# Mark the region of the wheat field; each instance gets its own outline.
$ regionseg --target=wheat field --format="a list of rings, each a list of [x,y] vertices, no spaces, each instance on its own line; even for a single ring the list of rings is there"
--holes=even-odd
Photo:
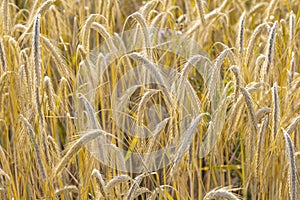
[[[285,199],[296,200],[300,198],[299,182],[300,158],[300,100],[300,0],[190,0],[39,0],[0,0],[0,199],[169,199],[254,199],[268,200]]]

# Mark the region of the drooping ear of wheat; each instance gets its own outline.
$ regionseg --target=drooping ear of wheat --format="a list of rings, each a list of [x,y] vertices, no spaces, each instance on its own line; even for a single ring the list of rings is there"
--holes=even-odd
[[[255,135],[256,135],[258,131],[257,120],[255,114],[252,98],[249,92],[245,88],[241,87],[240,88],[242,93],[244,97],[248,110],[251,121],[252,126],[255,132],[254,136]]]
[[[40,36],[41,40],[42,40],[44,45],[47,50],[53,57],[53,59],[59,72],[60,72],[61,76],[68,77],[70,77],[73,81],[74,79],[73,73],[69,70],[65,61],[62,55],[61,54],[59,49],[55,47],[49,39],[44,36]]]
[[[273,25],[270,31],[269,38],[268,37],[267,52],[267,56],[265,61],[263,65],[263,68],[261,74],[261,82],[264,82],[266,79],[269,72],[271,66],[272,66],[274,60],[274,56],[275,50],[274,52],[275,44],[277,24],[277,20]]]
[[[211,100],[213,97],[215,92],[216,82],[217,81],[219,80],[219,76],[220,68],[224,61],[227,56],[231,50],[230,49],[227,49],[223,50],[214,62],[214,64],[211,70],[211,74],[210,79],[208,85],[208,95],[210,98]]]
[[[133,183],[128,192],[125,198],[127,200],[133,200],[134,196],[134,195],[136,192],[136,191],[138,188],[143,178],[147,177],[147,176],[156,174],[158,173],[155,172],[151,173],[143,173],[138,176],[137,177],[133,179]]]
[[[203,200],[209,200],[220,199],[235,200],[239,200],[239,199],[236,195],[229,191],[225,189],[215,189],[209,192],[205,195]]]
[[[59,196],[66,192],[79,193],[79,191],[77,187],[78,186],[73,185],[70,185],[66,186],[62,187],[64,188],[58,189],[56,190],[55,193],[56,196]]]
[[[286,143],[286,147],[287,153],[289,160],[289,187],[290,199],[292,200],[296,200],[297,198],[297,188],[296,177],[297,177],[296,173],[296,169],[294,151],[294,147],[290,137],[288,133],[283,129],[285,141]]]
[[[231,66],[228,70],[231,70],[234,74],[236,82],[235,93],[235,101],[237,101],[239,94],[239,88],[241,87],[240,83],[241,85],[241,78],[240,71],[238,67],[239,66],[233,65],[235,66]]]
[[[268,107],[263,107],[258,110],[257,111],[255,114],[255,115],[257,119],[258,122],[262,117],[263,117],[268,114],[272,112],[272,108]]]
[[[82,37],[83,49],[87,52],[89,52],[89,43],[90,28],[92,24],[97,18],[97,17],[101,16],[98,14],[91,14],[85,22],[85,23],[82,28],[82,33],[81,31]]]
[[[112,135],[100,129],[96,129],[96,130],[87,131],[83,136],[74,143],[66,153],[65,155],[58,164],[53,171],[53,174],[51,175],[55,176],[59,174],[65,165],[67,165],[71,158],[87,143],[95,139],[100,136],[103,136]]]
[[[94,169],[93,168],[92,175],[93,176],[95,176],[97,180],[99,187],[100,192],[106,199],[107,195],[106,191],[105,186],[106,188],[105,184],[106,185],[104,180],[103,179],[103,178],[100,172],[98,171],[100,170]]]
[[[133,179],[129,176],[124,174],[125,175],[119,175],[115,177],[109,181],[107,183],[105,187],[105,190],[107,193],[110,192],[111,189],[114,188],[117,184],[131,180]]]
[[[189,147],[193,137],[196,131],[196,129],[198,125],[205,115],[209,115],[207,113],[203,113],[199,115],[191,122],[191,123],[190,127],[186,130],[184,134],[184,138],[182,143],[179,148],[174,157],[174,163],[171,169],[171,173],[170,171],[171,176],[175,175],[179,162],[183,156],[185,152]]]
[[[299,115],[295,118],[294,118],[290,125],[287,127],[286,132],[289,134],[291,134],[296,128],[298,124],[299,122],[300,124],[300,115]]]
[[[257,41],[258,36],[262,31],[265,26],[266,28],[266,23],[261,23],[263,24],[258,25],[254,30],[249,40],[248,45],[246,51],[245,64],[248,65],[249,63],[250,58],[252,54],[253,50],[255,46],[255,44]]]
[[[92,105],[91,104],[84,95],[80,94],[79,93],[79,97],[83,102],[85,109],[86,110],[91,124],[93,129],[96,129],[101,128],[101,127],[97,119]]]

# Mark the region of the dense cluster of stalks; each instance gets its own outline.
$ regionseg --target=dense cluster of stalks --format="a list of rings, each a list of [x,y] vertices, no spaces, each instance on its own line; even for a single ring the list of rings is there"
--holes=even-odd
[[[58,0],[1,0],[0,9],[0,199],[223,199],[300,199],[298,177],[300,139],[299,135],[300,109],[300,5],[298,0],[285,1],[281,0],[264,1],[258,0],[190,0],[152,0],[146,1],[122,0],[118,1]],[[189,80],[190,99],[199,113],[182,133],[184,137],[173,158],[174,162],[158,170],[140,173],[116,169],[98,161],[85,145],[100,138],[115,148],[122,148],[126,153],[122,159],[126,160],[132,151],[139,153],[154,151],[179,138],[178,124],[182,117],[173,93],[164,87],[140,88],[128,94],[126,98],[132,100],[131,113],[139,125],[152,124],[143,109],[151,103],[164,105],[169,116],[152,129],[154,139],[141,139],[137,141],[134,133],[128,134],[114,122],[111,104],[112,89],[121,76],[139,63],[144,63],[162,85],[169,84],[156,64],[161,63],[179,72],[181,77],[178,91],[185,80]],[[198,42],[205,54],[183,59],[167,52],[158,52],[155,48],[130,52],[113,61],[95,85],[95,101],[91,102],[83,82],[78,81],[85,60],[94,48],[104,43],[110,51],[117,51],[116,41],[104,41],[111,37],[120,38],[124,31],[137,28],[136,36],[149,45],[152,41],[151,26],[158,28],[163,38],[173,37],[168,31]],[[215,132],[221,132],[210,152],[203,157],[201,151],[203,138],[209,137]],[[192,65],[212,59],[207,79],[199,74]],[[97,64],[106,65],[104,54]],[[78,113],[78,105],[84,105],[84,112]],[[186,49],[193,49],[193,43],[186,43]],[[106,146],[100,146],[100,150],[105,152]],[[221,87],[220,96],[215,95]],[[186,97],[181,93],[179,100]],[[84,120],[78,120],[83,115]]]

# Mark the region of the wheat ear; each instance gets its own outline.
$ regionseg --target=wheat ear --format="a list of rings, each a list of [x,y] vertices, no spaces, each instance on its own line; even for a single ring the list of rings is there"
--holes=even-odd
[[[210,98],[211,99],[212,99],[215,91],[216,83],[218,81],[219,71],[220,73],[220,68],[228,54],[230,50],[231,49],[226,49],[222,51],[218,57],[217,57],[211,70],[212,71],[211,74],[208,86],[208,94]]]
[[[292,12],[294,11],[291,11],[289,21],[290,30],[289,31],[289,45],[292,45],[292,43],[295,31],[295,23],[296,19],[295,19],[296,17],[294,13]]]
[[[92,175],[93,176],[95,176],[97,180],[101,194],[105,197],[107,196],[107,194],[105,190],[105,182],[100,172],[98,171],[100,170],[94,169],[93,168]]]
[[[290,63],[290,70],[289,83],[290,83],[294,80],[296,69],[295,71],[296,67],[296,62],[294,54],[294,52],[292,52],[292,57]]]
[[[298,124],[299,122],[300,124],[300,115],[295,118],[293,120],[289,126],[288,127],[286,131],[288,134],[291,134],[296,128]]]
[[[157,173],[155,172],[151,173],[144,173],[138,176],[134,179],[133,178],[133,183],[128,192],[125,198],[127,200],[133,200],[134,195],[141,182],[144,177],[155,174]]]
[[[171,173],[170,171],[171,176],[175,174],[177,167],[186,150],[188,149],[193,140],[193,136],[195,133],[198,125],[205,115],[209,115],[207,113],[203,113],[199,115],[191,122],[191,123],[190,127],[186,130],[184,134],[184,138],[176,154],[175,153],[174,163],[171,169]]]
[[[258,174],[260,171],[260,167],[259,163],[260,161],[261,149],[263,149],[263,145],[264,145],[263,141],[265,134],[266,133],[269,121],[269,115],[266,115],[264,118],[263,123],[260,129],[260,132],[257,138],[258,138],[256,150],[256,154],[255,159],[256,157],[255,164],[256,171],[255,175],[257,179],[258,178]]]
[[[267,55],[267,57],[264,63],[263,68],[261,80],[262,83],[266,78],[266,77],[269,72],[271,66],[273,62],[274,57],[274,53],[275,41],[276,32],[277,20],[273,25],[270,31],[270,32],[268,40]]]
[[[133,195],[133,196],[132,200],[133,199],[139,198],[137,197],[145,193],[151,193],[151,192],[148,188],[144,187],[140,187],[142,188],[138,188]]]
[[[127,175],[119,175],[115,177],[108,182],[105,187],[105,190],[107,193],[114,187],[118,184],[126,181],[131,180],[131,177]]]
[[[296,200],[297,198],[297,193],[296,176],[296,167],[295,162],[294,149],[293,144],[290,137],[288,133],[283,129],[285,141],[286,141],[286,147],[289,160],[289,181],[288,179],[289,185],[289,189],[290,199],[292,200]]]
[[[9,9],[8,4],[8,0],[3,0],[1,8],[2,13],[2,17],[3,27],[4,34],[8,34],[9,28],[9,17],[8,13]]]
[[[47,76],[45,76],[44,79],[45,92],[46,92],[48,99],[48,104],[51,111],[55,111],[55,103],[54,98],[55,94],[54,96],[54,91],[50,78]]]
[[[2,38],[0,38],[0,61],[2,68],[2,69],[5,73],[7,70],[6,56],[5,53],[4,49],[3,42]]]
[[[275,138],[278,131],[280,120],[280,115],[278,93],[278,86],[276,81],[273,86],[273,91],[272,89],[273,96],[272,94],[273,98],[273,107],[274,105],[273,110],[273,130],[274,138]]]
[[[207,200],[222,199],[224,198],[230,200],[239,200],[239,199],[236,195],[229,191],[224,189],[215,189],[209,192],[204,196],[203,200]]]
[[[36,108],[39,112],[41,104],[39,95],[39,90],[41,86],[41,79],[42,70],[39,63],[39,46],[40,28],[40,15],[38,14],[35,19],[34,26],[33,40],[32,47],[32,59],[34,67],[34,89],[35,87],[34,94],[35,99],[37,106]]]
[[[30,139],[34,146],[34,151],[36,155],[36,157],[39,167],[42,178],[44,181],[46,178],[46,174],[45,169],[42,162],[41,156],[41,152],[40,147],[36,141],[35,140],[36,134],[35,134],[33,129],[31,125],[27,119],[21,114],[20,113],[20,117],[23,121],[26,126]]]
[[[67,165],[70,160],[84,145],[100,136],[112,135],[100,129],[95,129],[97,130],[93,130],[85,132],[85,134],[76,141],[67,152],[60,162],[56,167],[53,172],[53,175],[56,176],[62,170],[65,165]]]
[[[59,189],[55,190],[55,195],[58,196],[66,192],[79,193],[79,191],[77,187],[73,185],[68,185],[70,186],[66,186],[61,189]]]
[[[200,18],[203,25],[207,24],[206,23],[205,15],[205,11],[202,0],[196,0],[195,2],[198,8]]]
[[[145,46],[148,49],[150,46],[150,39],[148,30],[146,21],[142,14],[138,12],[136,12],[127,17],[126,21],[124,22],[124,26],[122,32],[123,33],[124,33],[124,29],[127,22],[130,18],[132,18],[139,23],[140,27],[141,26],[144,38]]]
[[[85,22],[85,23],[82,28],[82,41],[83,47],[86,52],[89,52],[89,40],[90,28],[92,24],[96,19],[96,18],[101,15],[98,14],[91,14]]]
[[[243,14],[241,16],[239,24],[239,29],[238,44],[239,51],[241,58],[243,57],[244,43],[244,30],[245,20],[246,14],[244,11]]]
[[[93,107],[89,101],[88,101],[84,95],[80,94],[79,93],[79,98],[83,101],[85,109],[86,109],[91,125],[92,123],[92,128],[94,129],[101,128],[100,124],[99,124],[94,111]]]
[[[40,36],[47,50],[52,56],[55,63],[58,68],[57,68],[61,75],[62,76],[68,77],[68,76],[72,78],[70,79],[74,79],[74,77],[71,71],[69,70],[68,69],[66,62],[60,52],[58,48],[53,45],[51,41],[47,38],[43,36]]]
[[[232,71],[234,74],[236,82],[235,93],[235,102],[237,101],[239,94],[239,88],[242,86],[240,85],[241,81],[240,71],[238,67],[238,66],[235,65],[231,67],[227,70],[232,70]]]
[[[250,94],[245,88],[241,87],[240,88],[240,89],[244,97],[249,113],[250,118],[252,123],[252,125],[255,131],[255,133],[256,135],[258,131],[257,120],[255,114],[252,98]]]
[[[272,108],[268,107],[263,107],[259,109],[255,114],[255,115],[257,119],[258,122],[263,116],[264,116],[272,112]]]
[[[245,63],[247,66],[249,63],[250,57],[252,54],[252,52],[256,42],[257,42],[258,35],[262,32],[263,28],[266,27],[266,23],[261,23],[263,24],[258,25],[254,30],[249,40],[248,45],[246,50],[246,54]]]

